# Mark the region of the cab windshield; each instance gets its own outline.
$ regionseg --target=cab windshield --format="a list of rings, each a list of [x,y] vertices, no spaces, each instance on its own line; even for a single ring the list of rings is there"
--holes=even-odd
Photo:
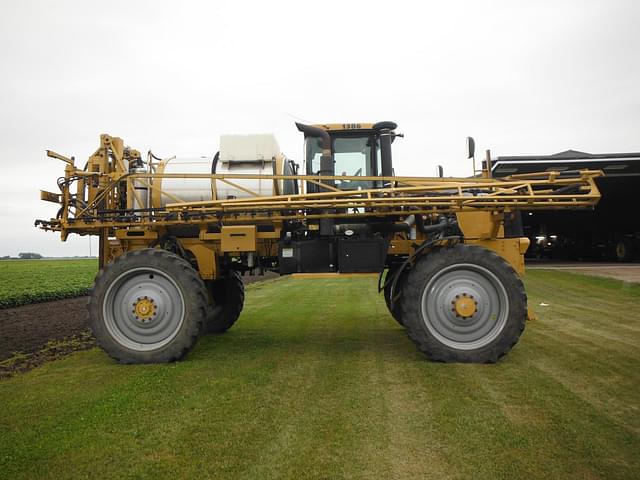
[[[333,138],[333,147],[335,171],[335,176],[377,176],[380,169],[379,161],[380,157],[378,140],[371,136],[359,137],[353,136]],[[321,140],[315,138],[307,138],[306,158],[308,163],[307,174],[317,175],[320,170],[320,159],[322,152]],[[347,190],[369,189],[375,187],[375,181],[369,180],[344,180],[336,179],[335,186],[340,189]],[[375,149],[370,148],[374,140],[376,145]]]

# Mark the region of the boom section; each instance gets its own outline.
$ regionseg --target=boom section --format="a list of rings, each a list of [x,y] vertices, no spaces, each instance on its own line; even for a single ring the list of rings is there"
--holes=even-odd
[[[99,234],[106,229],[157,229],[164,226],[184,225],[280,223],[284,221],[319,220],[325,218],[400,217],[412,214],[450,214],[473,211],[488,211],[500,213],[518,210],[543,210],[588,208],[596,205],[601,196],[595,181],[603,172],[590,170],[537,173],[500,178],[454,178],[355,176],[217,174],[187,173],[163,173],[150,154],[146,168],[131,167],[141,159],[138,151],[122,148],[122,140],[103,135],[101,148],[89,160],[85,169],[77,168],[72,160],[65,158],[65,175],[57,181],[61,193],[41,192],[41,199],[61,205],[56,218],[36,222],[41,229],[61,232],[64,239],[69,233]],[[162,190],[162,179],[181,179],[188,189],[189,182],[211,181],[211,200],[185,201],[177,193]],[[264,196],[244,185],[257,182],[274,182],[275,187],[285,181],[297,183],[300,193]],[[382,184],[382,188],[343,190],[334,187],[335,182],[361,182],[370,180]],[[216,191],[218,185],[227,185],[246,193],[245,198],[218,198]],[[158,206],[148,199],[154,198],[164,199]],[[319,192],[307,193],[311,184]]]

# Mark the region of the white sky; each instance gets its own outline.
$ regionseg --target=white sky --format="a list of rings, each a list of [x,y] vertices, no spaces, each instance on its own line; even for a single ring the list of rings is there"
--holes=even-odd
[[[61,244],[57,235],[33,229],[33,219],[53,217],[56,206],[39,201],[39,188],[56,192],[55,180],[63,171],[63,163],[45,157],[44,150],[51,149],[83,160],[96,149],[100,132],[123,137],[126,143],[144,153],[150,148],[160,156],[212,155],[217,149],[219,134],[273,132],[287,156],[301,161],[302,137],[294,127],[294,120],[313,122],[358,122],[395,120],[406,137],[393,143],[396,174],[434,175],[437,164],[445,166],[445,175],[470,175],[471,166],[464,158],[464,137],[474,135],[479,152],[491,147],[493,155],[550,154],[570,148],[590,152],[640,151],[640,1],[554,1],[304,2],[34,1],[4,0],[0,5],[0,214],[0,256],[31,250],[47,255],[88,255],[89,240],[76,238]]]

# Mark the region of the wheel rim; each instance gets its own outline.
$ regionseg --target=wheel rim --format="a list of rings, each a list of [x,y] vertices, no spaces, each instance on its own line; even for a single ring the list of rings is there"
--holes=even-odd
[[[616,247],[616,252],[618,259],[624,259],[626,256],[626,246],[623,242],[619,242]]]
[[[421,301],[422,319],[430,333],[442,343],[449,347],[462,350],[470,350],[484,347],[496,339],[505,327],[509,311],[508,295],[502,282],[490,271],[482,266],[470,264],[456,264],[443,269],[431,278],[424,290]]]
[[[124,347],[138,351],[148,351],[155,350],[169,343],[178,333],[183,325],[185,313],[185,303],[181,290],[173,279],[161,270],[145,267],[130,270],[117,277],[108,288],[103,305],[103,316],[106,328],[114,339]]]

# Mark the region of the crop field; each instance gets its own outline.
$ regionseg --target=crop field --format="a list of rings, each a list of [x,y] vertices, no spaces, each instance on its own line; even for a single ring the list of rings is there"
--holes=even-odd
[[[640,477],[640,311],[640,285],[565,273],[538,270],[527,275],[529,298],[540,319],[529,323],[522,339],[512,352],[495,366],[428,363],[386,311],[382,297],[375,295],[375,279],[312,280],[287,278],[248,286],[246,307],[237,325],[224,335],[203,337],[185,361],[168,365],[118,365],[97,348],[80,352],[0,382],[0,479],[63,478],[357,478],[520,479],[540,478],[631,479]]]
[[[30,303],[54,300],[87,294],[97,272],[98,261],[94,259],[67,259],[53,260],[44,259],[40,260],[0,260],[0,308],[6,308]]]

